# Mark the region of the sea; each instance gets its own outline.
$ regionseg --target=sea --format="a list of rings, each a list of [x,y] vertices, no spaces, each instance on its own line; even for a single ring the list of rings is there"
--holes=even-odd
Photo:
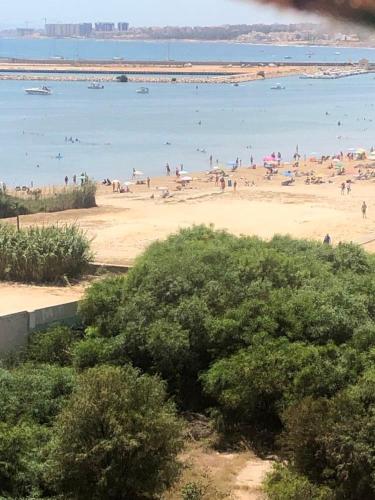
[[[208,169],[210,155],[215,163],[225,166],[239,158],[245,166],[252,159],[260,165],[264,156],[280,151],[285,160],[290,160],[297,147],[303,156],[332,154],[354,148],[375,146],[375,74],[369,74],[336,80],[306,80],[290,77],[280,80],[284,90],[272,90],[275,79],[245,83],[237,87],[227,84],[147,84],[150,94],[137,94],[138,84],[105,83],[105,90],[89,90],[87,82],[52,82],[52,96],[33,96],[25,94],[24,89],[36,83],[25,81],[0,81],[0,180],[9,185],[41,185],[62,183],[66,175],[69,179],[84,172],[98,181],[105,178],[126,180],[131,177],[133,169],[140,170],[147,176],[164,175],[166,162],[173,169],[181,166],[190,172]],[[290,47],[260,46],[224,43],[144,42],[103,42],[87,40],[42,40],[0,39],[0,57],[46,58],[59,56],[67,58],[108,59],[115,57],[136,60],[162,60],[168,57],[176,60],[263,61],[282,60],[287,56],[296,61],[357,61],[364,58],[375,61],[375,49],[342,49],[322,47]]]

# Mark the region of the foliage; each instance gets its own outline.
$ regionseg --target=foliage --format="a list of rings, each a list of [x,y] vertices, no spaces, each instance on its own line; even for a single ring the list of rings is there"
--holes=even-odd
[[[47,363],[58,364],[62,366],[70,365],[72,361],[72,349],[75,342],[79,339],[79,334],[68,327],[58,325],[49,328],[44,331],[35,331],[29,338],[29,342],[26,350],[24,356],[26,360],[41,363]]]
[[[122,368],[103,366],[86,371],[81,377],[77,388],[71,400],[58,418],[55,426],[56,440],[53,455],[54,465],[51,472],[52,478],[58,485],[58,489],[66,495],[81,499],[134,499],[147,497],[161,491],[173,481],[178,471],[178,466],[175,458],[177,453],[181,448],[181,425],[177,418],[172,403],[166,401],[165,387],[161,381],[139,373],[129,366]]]
[[[90,243],[85,234],[75,225],[67,226],[31,227],[17,231],[15,227],[6,224],[0,226],[0,279],[16,280],[24,282],[36,282],[40,283],[61,281],[67,278],[77,278],[85,271],[92,256],[90,249]]]
[[[40,195],[32,197],[31,195],[25,198],[0,193],[0,218],[14,217],[17,215],[23,215],[44,212],[57,212],[72,209],[79,209],[96,207],[96,184],[90,181],[80,186],[75,186],[59,191],[52,195]]]
[[[281,465],[276,465],[271,473],[267,477],[265,481],[265,492],[269,500],[305,500],[309,499],[314,500],[333,500],[334,498],[332,491],[326,487],[319,487],[310,482],[307,478]]]

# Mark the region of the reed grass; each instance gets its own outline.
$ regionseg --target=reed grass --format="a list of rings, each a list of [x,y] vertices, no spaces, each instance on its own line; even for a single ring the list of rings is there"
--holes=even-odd
[[[0,196],[0,218],[14,217],[18,215],[23,215],[44,212],[57,212],[72,209],[92,208],[96,206],[96,187],[95,183],[89,181],[82,186],[67,188],[54,194],[23,198],[2,193]]]
[[[41,283],[62,282],[67,279],[79,278],[85,271],[92,257],[89,240],[84,232],[75,225],[40,227],[33,227],[17,230],[14,226],[6,224],[0,224],[0,280],[6,280]]]

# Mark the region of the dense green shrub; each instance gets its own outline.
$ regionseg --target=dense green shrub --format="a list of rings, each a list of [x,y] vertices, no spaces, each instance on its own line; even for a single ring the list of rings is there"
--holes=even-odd
[[[64,366],[71,364],[72,360],[72,349],[75,342],[78,341],[79,337],[78,333],[66,326],[61,326],[57,325],[49,328],[44,331],[37,331],[30,335],[28,345],[24,355],[25,360],[41,363],[48,363],[57,364]]]
[[[332,343],[338,346],[354,341],[365,324],[374,325],[374,300],[364,283],[374,281],[375,269],[374,259],[355,246],[347,244],[334,248],[311,242],[294,240],[279,236],[268,242],[253,238],[239,238],[203,227],[195,227],[168,238],[166,242],[153,244],[137,262],[126,278],[112,278],[96,284],[87,294],[81,309],[85,322],[101,337],[116,336],[125,363],[129,359],[141,369],[161,374],[180,401],[187,401],[188,406],[202,394],[199,376],[218,360],[229,358],[242,349],[250,349],[258,335],[321,346]],[[319,369],[329,370],[330,354],[339,359],[344,353],[335,353],[333,348],[322,357],[317,350],[311,353],[311,370],[314,371],[314,355],[323,365],[316,369],[314,380],[318,379]],[[341,376],[338,360],[337,379],[330,382],[332,386],[306,393],[331,394],[352,378],[351,372]],[[280,389],[281,393],[289,392],[290,379],[284,377],[285,382]],[[291,344],[290,351],[279,355],[285,358],[293,355],[294,348]],[[215,397],[220,401],[220,396],[215,390]],[[303,352],[305,348],[302,344],[299,351]]]
[[[313,484],[305,477],[287,468],[280,465],[277,465],[267,477],[264,490],[269,500],[334,500],[333,492],[328,487],[320,487]]]
[[[0,218],[14,217],[18,215],[23,215],[42,212],[57,212],[72,209],[92,208],[96,206],[96,185],[92,182],[87,182],[81,186],[66,188],[52,195],[30,196],[23,198],[0,193]]]
[[[15,280],[25,282],[58,282],[68,278],[77,278],[85,271],[92,256],[90,249],[90,242],[84,233],[75,225],[69,226],[31,227],[18,231],[12,225],[0,224],[0,279]]]
[[[56,438],[52,458],[54,464],[51,471],[51,478],[57,485],[57,490],[69,497],[80,499],[138,499],[149,498],[162,491],[173,482],[178,471],[176,456],[182,445],[181,436],[182,427],[175,414],[174,406],[167,401],[164,384],[157,379],[140,374],[130,366],[123,368],[102,366],[89,370],[80,378],[77,389],[71,400],[59,416],[55,425]]]

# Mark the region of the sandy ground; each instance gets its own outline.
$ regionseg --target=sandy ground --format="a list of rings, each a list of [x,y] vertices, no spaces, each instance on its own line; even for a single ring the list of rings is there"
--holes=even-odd
[[[32,311],[37,309],[71,302],[80,299],[84,290],[84,284],[68,287],[54,287],[32,286],[13,283],[6,283],[2,282],[0,285],[0,315],[10,314],[22,311]]]
[[[234,234],[255,235],[267,239],[278,233],[322,241],[326,233],[330,234],[334,244],[343,241],[352,241],[360,244],[375,239],[375,178],[364,181],[355,181],[357,162],[350,162],[347,166],[347,176],[332,176],[335,169],[329,169],[329,163],[322,166],[310,163],[300,165],[300,171],[306,172],[312,169],[323,178],[324,184],[306,185],[304,176],[296,178],[295,184],[287,187],[280,184],[286,178],[279,174],[267,181],[264,177],[265,171],[262,166],[256,169],[242,168],[236,173],[228,172],[232,181],[237,180],[237,192],[228,187],[223,194],[215,183],[215,176],[210,178],[206,173],[192,173],[193,180],[188,188],[177,191],[176,176],[153,178],[149,189],[145,186],[131,186],[132,193],[113,193],[112,187],[100,186],[97,198],[98,208],[83,210],[74,210],[51,214],[39,214],[21,217],[21,226],[76,222],[90,236],[97,262],[130,265],[153,241],[162,240],[181,229],[197,224],[212,224],[219,229],[225,229]],[[82,287],[72,289],[33,287],[18,289],[14,286],[0,285],[0,311],[30,308],[76,299],[82,293]],[[347,179],[354,180],[350,195],[341,195],[340,184]],[[364,199],[368,206],[368,219],[362,219],[361,206]],[[168,187],[172,197],[162,200],[160,187]],[[18,307],[20,294],[27,293],[27,302]],[[375,252],[375,241],[363,246],[368,251]],[[281,166],[281,171],[291,166]],[[11,218],[7,223],[15,223]]]
[[[355,162],[348,168],[352,174],[331,177],[333,172],[325,166],[300,166],[301,171],[314,169],[323,176],[324,184],[308,185],[304,183],[305,177],[298,177],[294,185],[286,187],[280,184],[285,178],[278,174],[270,181],[264,179],[265,170],[259,167],[255,170],[247,168],[229,174],[232,181],[237,180],[237,193],[228,188],[223,193],[205,173],[191,174],[194,179],[189,188],[178,191],[175,176],[152,179],[150,190],[145,186],[131,186],[132,193],[113,193],[111,187],[100,187],[97,198],[98,208],[83,210],[73,210],[59,213],[25,216],[21,217],[21,225],[77,222],[92,240],[92,245],[98,262],[129,264],[153,242],[194,224],[213,224],[216,228],[225,229],[237,235],[255,235],[268,239],[276,233],[289,234],[295,237],[322,240],[328,231],[335,245],[340,241],[353,241],[361,244],[375,237],[375,179],[364,181],[355,181]],[[350,195],[340,195],[340,184],[347,179],[354,179]],[[167,187],[173,196],[165,200],[161,198],[160,187]],[[362,218],[361,206],[364,199],[368,206],[367,220]],[[375,243],[363,246],[370,251],[375,251]]]

